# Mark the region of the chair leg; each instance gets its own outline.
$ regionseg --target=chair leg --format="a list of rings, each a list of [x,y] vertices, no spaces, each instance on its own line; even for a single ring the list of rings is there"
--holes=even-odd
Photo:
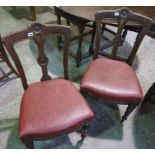
[[[70,26],[70,21],[66,19],[67,26]]]
[[[88,132],[87,128],[88,130],[88,125],[84,124],[86,125],[83,125],[81,134],[81,138],[80,143],[84,143],[83,142],[87,135],[87,130]]]
[[[33,141],[27,141],[29,142],[24,142],[24,143],[26,147],[26,148],[30,149],[34,149]]]
[[[139,103],[137,104],[133,104],[135,105],[129,104],[126,110],[124,115],[122,116],[121,123],[123,123],[134,109],[139,105]]]
[[[84,26],[85,25],[79,25],[78,27],[79,35],[78,46],[76,58],[77,66],[78,68],[80,65],[80,63],[82,55],[81,51],[83,38]]]
[[[31,16],[32,14],[32,20],[35,21],[36,21],[36,11],[35,6],[30,6]]]
[[[93,23],[93,30],[90,44],[89,51],[89,52],[92,56],[94,52],[94,48],[93,50],[94,47],[94,45],[95,33],[96,33],[95,28],[95,23]]]
[[[151,102],[149,103],[154,103],[155,105],[155,81],[151,86],[147,92],[144,97],[144,99],[142,103],[142,105],[146,104],[148,100],[149,101]]]
[[[87,92],[85,91],[80,89],[80,92],[84,98],[86,98]]]
[[[2,58],[6,63],[9,67],[13,73],[15,73],[18,77],[19,75],[10,62],[5,51],[3,49],[0,54],[2,55]]]
[[[59,50],[61,49],[61,45],[60,45],[62,41],[62,37],[61,36],[57,36],[57,46]],[[57,15],[57,24],[60,25],[61,25],[61,16]]]

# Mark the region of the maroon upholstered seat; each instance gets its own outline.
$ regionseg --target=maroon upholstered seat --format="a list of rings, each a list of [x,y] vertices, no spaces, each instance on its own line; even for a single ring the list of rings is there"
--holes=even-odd
[[[70,81],[63,79],[57,79],[53,80],[34,83],[28,87],[28,88],[25,92],[21,102],[20,121],[19,133],[21,138],[25,140],[32,138],[32,139],[39,138],[45,138],[51,136],[55,136],[60,135],[64,133],[72,131],[83,124],[93,118],[94,114],[83,97],[73,85]]]
[[[91,93],[97,95],[95,96],[101,97],[108,100],[121,101],[139,101],[143,99],[143,95],[141,87],[136,75],[132,69],[127,63],[110,59],[104,58],[98,58],[91,63],[86,72],[81,83],[81,88],[86,90]]]

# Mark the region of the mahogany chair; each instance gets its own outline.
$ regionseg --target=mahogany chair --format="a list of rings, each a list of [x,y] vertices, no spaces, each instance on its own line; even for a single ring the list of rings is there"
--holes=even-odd
[[[111,101],[118,104],[128,105],[126,111],[122,117],[121,122],[127,119],[128,115],[138,106],[143,99],[143,95],[141,86],[135,73],[131,66],[128,64],[131,64],[138,48],[144,36],[151,24],[151,20],[145,17],[134,13],[128,10],[123,8],[123,9],[112,11],[101,11],[97,12],[95,16],[96,24],[96,38],[95,49],[94,60],[90,64],[81,82],[81,92],[88,92],[107,101]],[[131,54],[126,62],[115,60],[113,59],[117,59],[117,51],[118,47],[121,43],[121,35],[124,25],[130,20],[137,21],[143,24],[144,27],[137,37],[136,43],[134,45]],[[102,57],[98,59],[98,55],[100,50],[100,44],[102,24],[101,24],[104,19],[112,20],[115,19],[118,23],[118,30],[116,36],[113,41],[113,47],[112,52],[111,59]]]
[[[0,37],[0,57],[2,60],[3,61],[7,64],[10,69],[10,71],[9,72],[4,74],[4,75],[0,77],[0,81],[1,80],[7,77],[11,74],[13,73],[17,75],[18,76],[19,76],[17,72],[12,65],[9,60],[5,50],[3,46],[3,44],[1,36]]]
[[[54,11],[57,17],[57,24],[61,24],[61,17],[65,18],[67,22],[67,25],[70,25],[70,23],[74,24],[78,29],[78,36],[71,38],[71,41],[78,40],[78,46],[76,54],[74,54],[70,53],[76,60],[77,67],[79,67],[83,60],[93,55],[93,46],[95,35],[95,25],[94,21],[92,24],[91,21],[88,19],[87,19],[77,16],[73,15],[73,14],[63,10],[63,7],[58,7],[54,6]],[[90,35],[91,33],[91,39],[89,49],[87,53],[83,54],[82,47],[83,40],[85,36]],[[58,46],[60,46],[61,40],[60,36],[58,39]],[[90,30],[85,31],[86,28],[92,29]]]
[[[18,71],[21,77],[21,79],[25,92],[22,98],[21,103],[19,121],[19,135],[21,139],[27,148],[33,148],[33,140],[44,140],[45,138],[49,138],[61,135],[66,133],[71,132],[83,126],[84,129],[81,135],[83,141],[86,135],[85,130],[86,126],[85,124],[93,118],[94,114],[84,98],[74,86],[71,81],[68,80],[68,52],[70,40],[70,36],[71,32],[70,28],[66,26],[55,25],[47,26],[36,23],[27,29],[4,38],[3,41],[10,54],[15,61]],[[38,56],[37,60],[41,68],[42,73],[41,82],[36,82],[28,86],[23,68],[17,55],[14,48],[14,45],[19,42],[26,39],[30,39],[34,40],[37,46],[38,50]],[[64,48],[63,52],[64,60],[63,58],[64,70],[64,78],[60,78],[52,79],[49,75],[47,69],[48,59],[44,51],[44,38],[49,35],[60,35],[64,36]]]

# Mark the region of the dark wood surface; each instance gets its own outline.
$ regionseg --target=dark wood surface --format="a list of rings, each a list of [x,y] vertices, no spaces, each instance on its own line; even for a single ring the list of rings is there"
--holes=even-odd
[[[90,21],[94,21],[95,19],[95,14],[97,11],[106,10],[114,10],[124,7],[122,6],[62,6],[63,10],[67,12],[83,18],[85,19],[89,19]],[[131,9],[133,11],[149,17],[153,19],[155,22],[155,6],[128,6],[127,8]]]

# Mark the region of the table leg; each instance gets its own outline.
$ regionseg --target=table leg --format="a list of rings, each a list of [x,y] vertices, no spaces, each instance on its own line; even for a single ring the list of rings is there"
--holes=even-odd
[[[34,21],[36,21],[36,11],[35,6],[30,6],[30,9],[33,22]]]
[[[76,58],[77,67],[81,66],[80,65],[81,60],[82,56],[82,50],[81,52],[82,48],[83,35],[84,29],[84,25],[78,25],[79,37],[78,46]]]
[[[95,23],[93,23],[93,30],[92,34],[91,39],[89,50],[89,54],[92,55],[93,55],[94,51],[93,47],[94,49],[94,42],[96,30]]]
[[[62,41],[62,37],[61,36],[57,36],[57,45],[58,49],[61,49],[61,45],[60,45]],[[57,15],[57,24],[60,25],[61,25],[61,16],[59,15]]]

